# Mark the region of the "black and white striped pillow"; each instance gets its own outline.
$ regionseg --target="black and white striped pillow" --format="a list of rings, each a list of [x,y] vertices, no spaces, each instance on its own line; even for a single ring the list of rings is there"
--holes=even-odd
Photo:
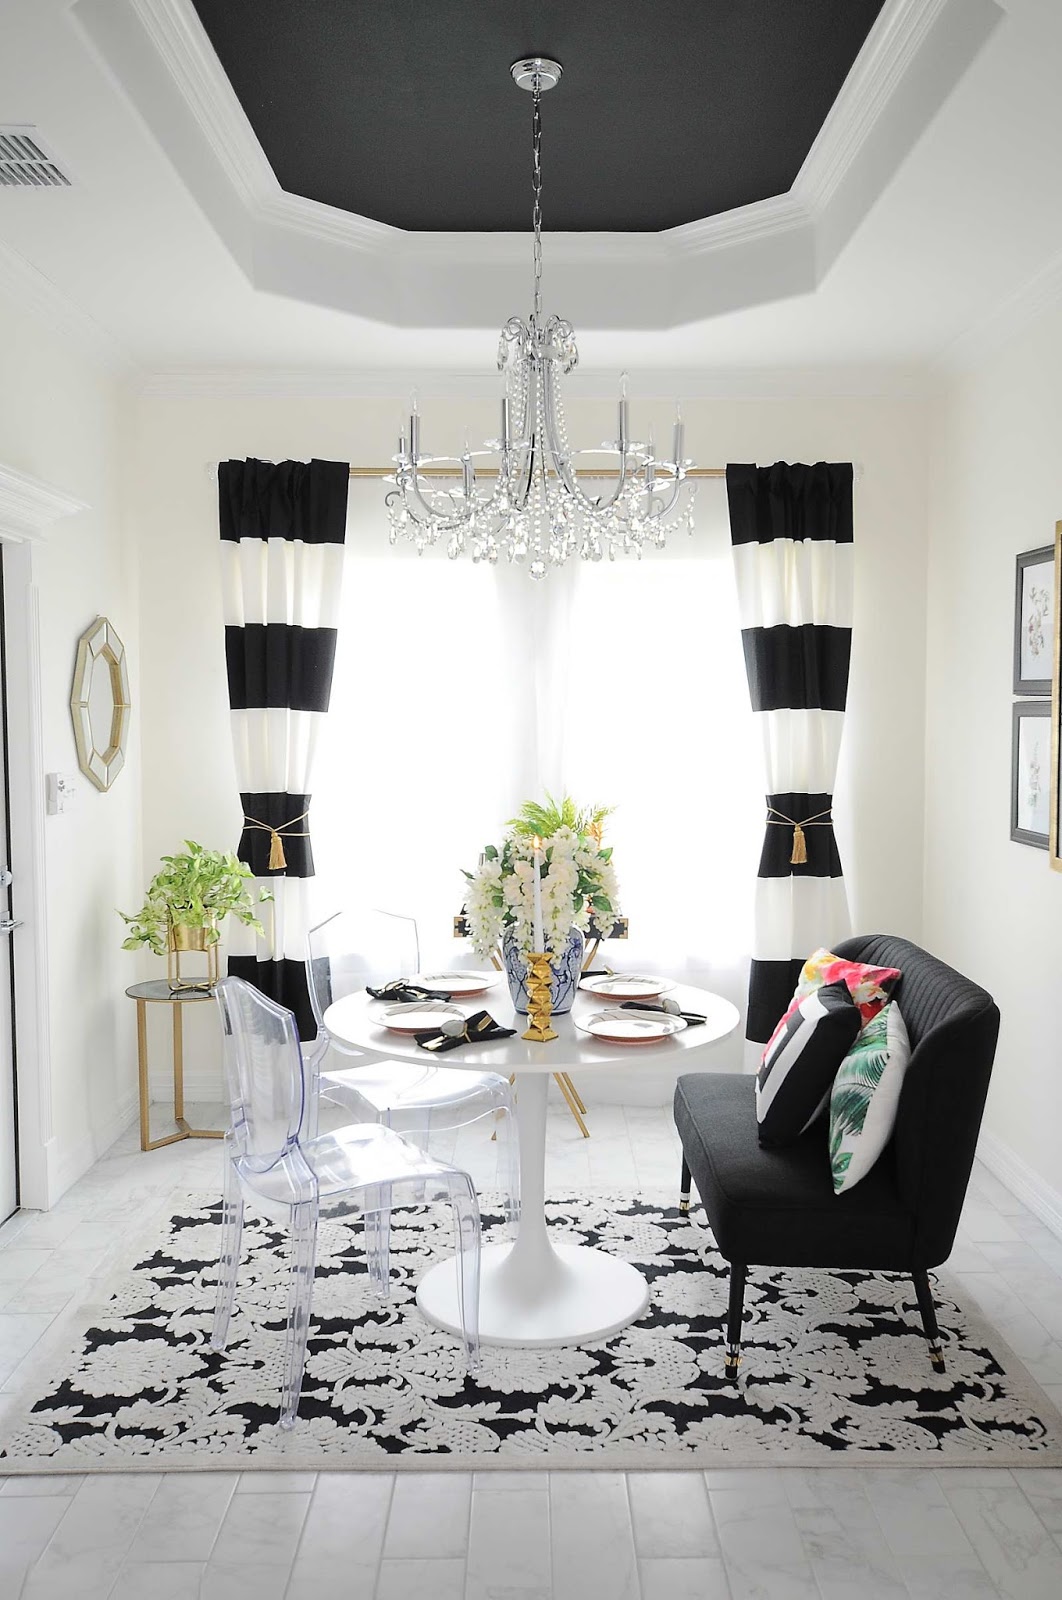
[[[823,985],[786,1013],[766,1048],[757,1078],[756,1101],[760,1144],[782,1145],[795,1141],[826,1108],[835,1076],[860,1029],[861,1017],[845,982]]]

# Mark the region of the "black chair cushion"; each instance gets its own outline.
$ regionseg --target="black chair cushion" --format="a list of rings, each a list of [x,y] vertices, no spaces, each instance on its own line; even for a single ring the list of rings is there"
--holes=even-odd
[[[845,1195],[834,1194],[827,1146],[828,1124],[821,1120],[796,1142],[779,1149],[766,1149],[759,1144],[755,1108],[755,1079],[745,1075],[705,1073],[680,1076],[675,1092],[674,1113],[685,1156],[720,1251],[727,1260],[747,1265],[840,1268],[910,1271],[913,1265],[914,1217],[900,1201],[890,1147],[862,1182]]]

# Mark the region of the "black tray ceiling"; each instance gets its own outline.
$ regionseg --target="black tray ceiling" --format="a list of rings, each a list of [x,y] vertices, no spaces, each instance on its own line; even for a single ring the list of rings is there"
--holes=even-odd
[[[507,67],[520,56],[540,53],[561,60],[565,76],[543,100],[544,227],[548,230],[656,231],[787,192],[798,172],[884,0],[427,0],[195,0],[196,10],[283,189],[411,231],[526,231],[530,225],[531,96],[513,86]]]

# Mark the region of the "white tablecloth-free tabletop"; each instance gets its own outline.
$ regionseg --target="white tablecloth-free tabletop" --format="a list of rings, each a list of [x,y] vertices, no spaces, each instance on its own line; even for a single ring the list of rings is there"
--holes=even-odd
[[[558,1072],[605,1074],[617,1064],[700,1069],[710,1048],[733,1031],[740,1017],[736,1007],[719,995],[688,985],[667,992],[686,1010],[706,1015],[708,1020],[658,1043],[630,1045],[594,1039],[574,1026],[577,1018],[616,1004],[579,991],[570,1014],[551,1019],[559,1038],[546,1043],[522,1040],[527,1018],[514,1012],[502,974],[485,994],[464,998],[459,1005],[466,1015],[486,1008],[500,1025],[519,1029],[514,1037],[481,1045],[465,1045],[434,1058],[438,1065],[516,1075],[521,1169],[521,1217],[515,1243],[485,1246],[481,1263],[480,1334],[485,1344],[543,1346],[590,1342],[613,1333],[641,1316],[648,1302],[648,1285],[640,1272],[600,1250],[552,1242],[546,1225],[544,1181],[546,1115],[549,1075]],[[377,1004],[362,991],[335,1002],[325,1013],[325,1026],[337,1040],[383,1059],[414,1061],[423,1067],[428,1057],[411,1036],[388,1031],[371,1014]],[[459,1332],[456,1265],[452,1258],[432,1268],[418,1286],[418,1304],[432,1323]]]

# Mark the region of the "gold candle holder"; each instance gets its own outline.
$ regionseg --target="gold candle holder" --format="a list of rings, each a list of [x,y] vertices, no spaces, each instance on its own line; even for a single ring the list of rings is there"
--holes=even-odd
[[[524,1040],[545,1041],[556,1039],[559,1035],[550,1027],[551,1007],[551,983],[552,979],[551,960],[548,952],[532,952],[528,958],[528,974],[527,978],[529,1027],[521,1036]]]

